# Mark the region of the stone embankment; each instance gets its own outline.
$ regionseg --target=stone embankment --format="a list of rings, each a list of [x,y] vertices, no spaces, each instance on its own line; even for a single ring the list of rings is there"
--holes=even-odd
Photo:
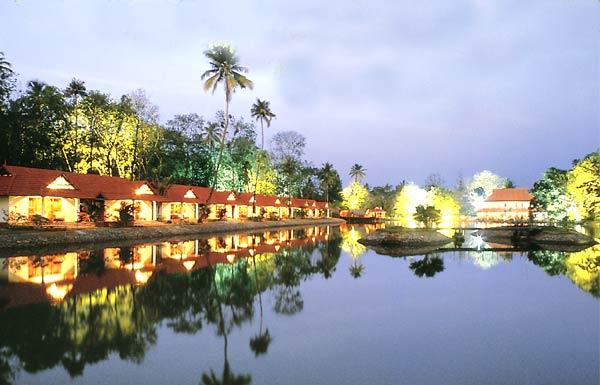
[[[13,255],[17,252],[23,251],[23,255],[34,253],[38,254],[64,249],[70,246],[74,249],[105,246],[110,243],[117,245],[123,243],[131,244],[172,240],[190,239],[196,236],[203,237],[218,234],[256,232],[281,228],[299,228],[311,226],[323,226],[330,225],[337,226],[345,222],[341,219],[331,218],[324,218],[320,219],[295,219],[279,221],[257,222],[212,222],[199,224],[104,228],[67,229],[57,230],[33,230],[3,229],[0,233],[0,257]]]
[[[590,237],[571,229],[547,226],[545,227],[540,226],[518,227],[503,226],[503,227],[484,229],[478,231],[476,235],[481,235],[486,242],[490,242],[504,244],[529,244],[541,246],[553,245],[574,246],[589,246],[593,245],[597,242]]]

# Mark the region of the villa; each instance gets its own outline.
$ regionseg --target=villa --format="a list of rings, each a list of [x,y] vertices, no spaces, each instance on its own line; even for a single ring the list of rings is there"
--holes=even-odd
[[[135,221],[196,222],[201,218],[205,206],[209,208],[208,220],[241,220],[252,217],[275,219],[295,218],[303,211],[305,218],[319,218],[329,216],[329,203],[305,199],[281,197],[259,194],[218,191],[205,187],[174,184],[161,191],[149,181],[132,181],[118,177],[76,173],[17,166],[3,165],[0,168],[0,222],[9,222],[30,221],[43,218],[53,222],[71,223],[88,220],[94,210],[99,211],[102,221],[119,221],[119,211],[123,205],[133,205]]]
[[[521,221],[528,220],[530,216],[531,204],[533,197],[526,188],[504,188],[500,189],[494,189],[491,195],[483,202],[481,207],[477,209],[477,219],[485,221]]]

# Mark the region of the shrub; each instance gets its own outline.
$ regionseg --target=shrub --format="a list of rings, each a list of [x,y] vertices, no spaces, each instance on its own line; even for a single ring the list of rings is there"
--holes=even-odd
[[[123,225],[124,226],[130,226],[134,223],[134,218],[135,208],[133,204],[129,204],[125,202],[121,202],[121,206],[119,210],[119,224]]]

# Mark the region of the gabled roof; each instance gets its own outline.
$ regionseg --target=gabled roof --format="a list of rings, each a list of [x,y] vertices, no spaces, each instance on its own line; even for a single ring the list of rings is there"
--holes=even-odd
[[[494,189],[492,193],[486,200],[487,202],[510,201],[532,201],[533,197],[526,188],[503,188],[501,189]]]
[[[325,209],[329,208],[329,204],[326,202],[317,201],[316,203],[316,207],[320,209]]]
[[[169,186],[164,196],[167,201],[176,202],[201,203],[205,203],[207,199],[210,192],[210,188],[206,187],[194,186],[183,185],[179,184],[174,184]]]

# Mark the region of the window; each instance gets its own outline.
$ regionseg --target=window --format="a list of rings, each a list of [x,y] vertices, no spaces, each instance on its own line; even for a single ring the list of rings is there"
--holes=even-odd
[[[31,217],[35,215],[41,215],[42,213],[42,198],[38,197],[30,197],[28,200],[28,216]]]

